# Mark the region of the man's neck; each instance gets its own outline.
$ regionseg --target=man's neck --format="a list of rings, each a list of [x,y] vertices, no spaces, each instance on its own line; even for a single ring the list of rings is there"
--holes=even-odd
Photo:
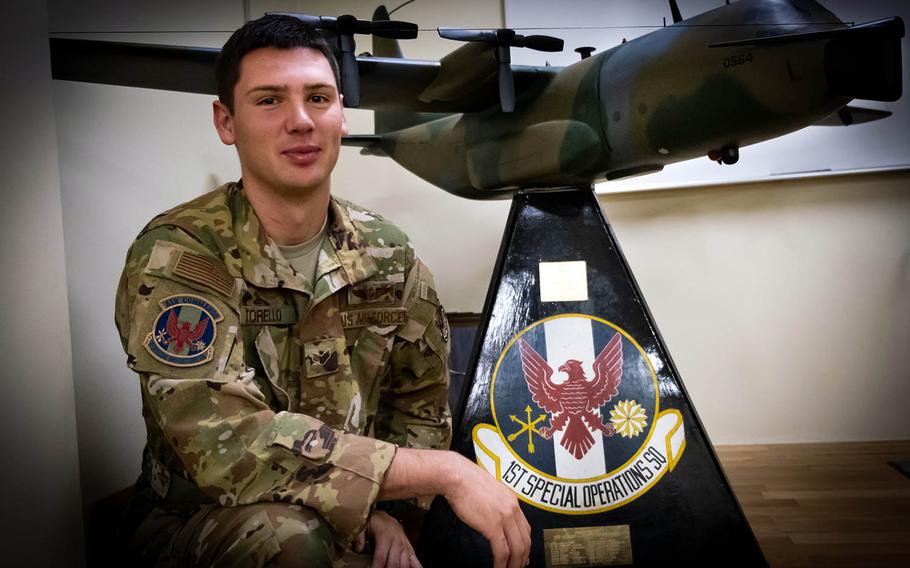
[[[327,215],[330,193],[328,184],[323,188],[297,193],[282,193],[263,188],[254,183],[249,183],[244,178],[244,192],[267,234],[279,245],[293,245],[305,242],[313,238],[322,228]]]

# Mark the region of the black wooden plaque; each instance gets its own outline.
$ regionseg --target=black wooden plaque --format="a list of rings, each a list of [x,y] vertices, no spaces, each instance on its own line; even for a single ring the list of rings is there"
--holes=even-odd
[[[517,493],[532,529],[531,567],[559,568],[626,565],[649,566],[684,560],[706,565],[767,566],[615,238],[590,188],[516,193],[488,294],[461,405],[457,411],[453,449],[476,461]],[[437,498],[426,518],[417,554],[427,567],[493,565],[489,545],[483,537],[459,521],[443,498]]]

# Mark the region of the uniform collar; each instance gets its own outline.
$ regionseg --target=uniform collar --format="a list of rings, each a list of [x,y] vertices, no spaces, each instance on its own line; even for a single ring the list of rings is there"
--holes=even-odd
[[[314,303],[330,295],[342,287],[366,280],[376,273],[377,268],[346,208],[333,198],[329,200],[327,236],[320,251],[315,285],[311,286],[304,277],[296,273],[282,254],[278,246],[266,233],[243,191],[241,183],[236,184],[230,208],[233,212],[234,230],[241,259],[243,277],[247,282],[262,288],[286,288],[309,294]]]

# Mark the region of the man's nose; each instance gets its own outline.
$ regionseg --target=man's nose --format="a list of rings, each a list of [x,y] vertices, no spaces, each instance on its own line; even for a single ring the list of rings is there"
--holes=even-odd
[[[302,101],[289,105],[289,112],[286,127],[289,133],[307,132],[313,129],[314,125],[313,121],[305,105]]]

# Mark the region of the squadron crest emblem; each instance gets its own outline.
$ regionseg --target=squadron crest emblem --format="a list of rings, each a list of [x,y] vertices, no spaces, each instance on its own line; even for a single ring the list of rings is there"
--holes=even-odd
[[[205,298],[188,294],[167,297],[160,301],[162,309],[153,324],[153,331],[147,335],[144,343],[147,350],[154,358],[170,366],[189,367],[204,364],[212,359],[214,351],[213,347],[217,333],[216,324],[223,319],[221,312]]]
[[[613,436],[614,430],[613,425],[605,425],[596,411],[616,394],[622,377],[622,357],[620,336],[618,331],[593,362],[595,377],[593,381],[587,380],[580,360],[568,359],[558,370],[567,374],[566,381],[558,385],[552,381],[553,370],[543,358],[523,339],[518,340],[524,376],[535,403],[553,416],[550,427],[541,427],[540,436],[549,440],[555,430],[564,432],[560,444],[577,459],[581,459],[595,443],[591,431],[600,432],[605,436]]]
[[[656,375],[644,351],[626,332],[610,322],[582,314],[566,314],[540,320],[522,331],[507,344],[494,370],[490,395],[494,424],[478,424],[472,433],[478,462],[515,492],[521,499],[537,507],[563,514],[589,514],[621,507],[645,493],[676,465],[686,445],[681,415],[676,409],[661,410]]]

